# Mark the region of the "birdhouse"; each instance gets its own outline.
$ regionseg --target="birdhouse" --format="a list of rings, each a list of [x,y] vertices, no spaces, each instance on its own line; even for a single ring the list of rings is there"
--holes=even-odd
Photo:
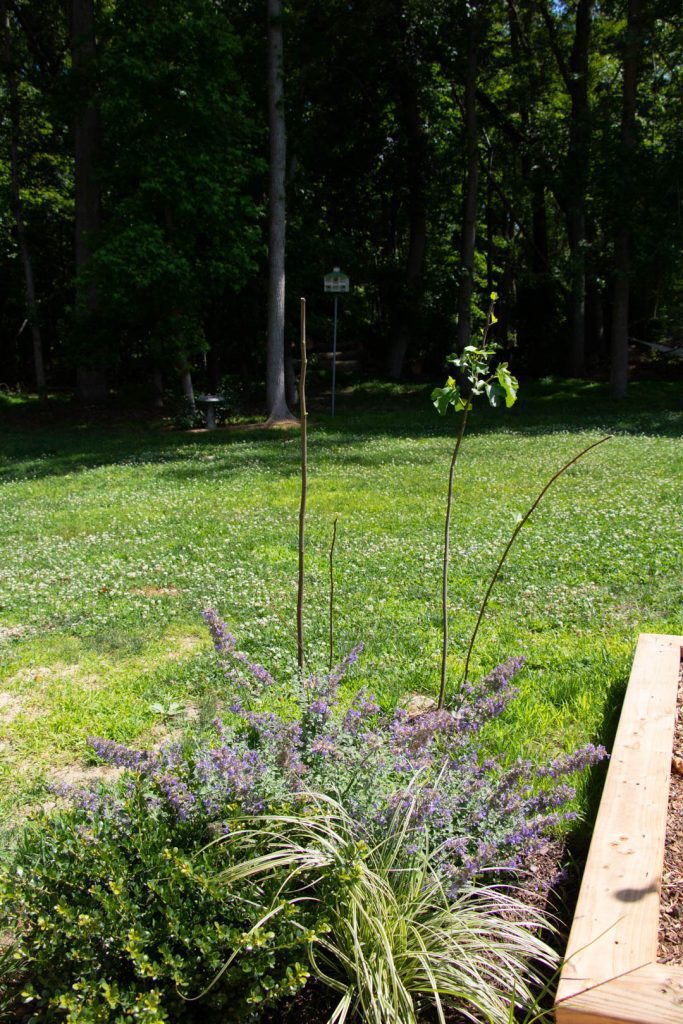
[[[332,272],[324,275],[324,291],[327,293],[349,293],[350,285],[349,277],[345,274],[341,272],[339,267],[334,267]]]

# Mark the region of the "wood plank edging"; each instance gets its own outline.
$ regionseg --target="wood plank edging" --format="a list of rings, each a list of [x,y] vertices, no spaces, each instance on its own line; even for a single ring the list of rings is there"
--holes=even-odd
[[[575,996],[556,1007],[556,1024],[635,1024],[680,1024],[683,1019],[683,967],[652,963]]]
[[[671,758],[676,717],[676,702],[683,643],[683,636],[640,634],[588,856],[555,1003],[556,1024],[683,1024],[683,967],[656,964],[661,878],[663,865]]]

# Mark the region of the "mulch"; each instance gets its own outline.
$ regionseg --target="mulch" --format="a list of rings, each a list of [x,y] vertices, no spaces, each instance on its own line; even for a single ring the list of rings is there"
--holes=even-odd
[[[663,877],[660,908],[660,923],[658,953],[658,962],[683,965],[683,666],[679,679],[678,702],[678,716],[674,739],[668,810]]]

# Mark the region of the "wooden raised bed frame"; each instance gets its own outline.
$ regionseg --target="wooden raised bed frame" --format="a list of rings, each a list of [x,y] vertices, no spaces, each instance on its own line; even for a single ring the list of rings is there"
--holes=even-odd
[[[683,1024],[683,965],[657,964],[660,899],[673,738],[676,719],[677,689],[683,645],[682,636],[644,634],[640,635],[583,878],[555,1004],[556,1024]]]

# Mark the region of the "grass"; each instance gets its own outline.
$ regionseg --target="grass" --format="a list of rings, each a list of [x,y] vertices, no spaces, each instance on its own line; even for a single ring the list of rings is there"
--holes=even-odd
[[[91,732],[134,743],[158,740],[172,724],[152,706],[179,703],[199,716],[220,697],[221,685],[199,613],[213,604],[237,633],[241,647],[276,673],[294,673],[299,458],[298,431],[229,430],[182,434],[148,421],[86,422],[58,406],[47,413],[0,396],[0,804],[0,824],[11,826],[28,805],[46,799],[46,783],[87,764],[86,736]],[[465,440],[456,480],[451,573],[451,681],[455,685],[486,581],[509,534],[546,479],[575,452],[605,432],[616,436],[564,475],[523,531],[498,583],[475,649],[473,672],[488,670],[509,654],[527,655],[521,695],[492,740],[505,751],[543,757],[608,733],[640,631],[683,633],[680,580],[683,557],[683,402],[675,385],[635,384],[628,402],[612,404],[599,384],[549,382],[523,389],[519,405],[509,412],[477,412]],[[336,554],[336,651],[341,654],[362,639],[367,648],[352,684],[366,683],[387,705],[407,693],[437,693],[440,639],[439,585],[446,478],[456,421],[437,417],[424,390],[366,384],[340,397],[337,418],[312,410],[309,441],[306,642],[309,665],[324,666],[327,647],[327,561],[333,516],[340,515]]]

